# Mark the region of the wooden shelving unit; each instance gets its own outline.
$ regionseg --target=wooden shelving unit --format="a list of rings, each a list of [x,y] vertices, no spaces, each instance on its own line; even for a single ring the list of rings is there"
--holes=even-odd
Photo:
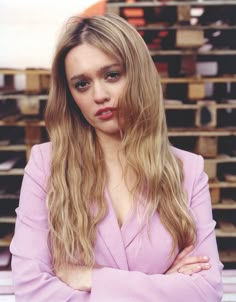
[[[183,83],[207,83],[205,82],[214,83],[223,83],[236,82],[236,76],[232,77],[227,77],[215,78],[204,78],[200,77],[192,78],[194,77],[188,78],[189,77],[183,78],[170,78],[172,77],[166,78],[162,78],[162,82],[163,84],[174,83],[180,84]]]
[[[28,119],[22,120],[11,121],[9,122],[4,120],[0,121],[0,127],[3,126],[9,126],[24,127],[28,126],[33,127],[43,127],[45,126],[45,122],[41,120],[26,120]],[[20,119],[23,117],[19,117]]]
[[[16,169],[18,168],[13,168],[10,170],[4,171],[0,171],[0,176],[11,176],[18,175],[23,176],[24,172],[24,170],[25,169],[21,168]]]
[[[125,18],[135,27],[145,41],[155,64],[160,74],[163,87],[164,100],[169,130],[169,137],[173,145],[202,155],[205,159],[205,170],[209,177],[209,186],[212,199],[213,216],[217,222],[216,233],[221,259],[224,263],[236,263],[236,249],[231,247],[236,245],[236,232],[235,219],[231,220],[236,215],[236,176],[230,174],[236,174],[236,44],[231,42],[236,33],[236,19],[232,16],[236,15],[236,1],[225,0],[197,1],[135,1],[131,2],[121,1],[108,1],[107,12],[115,13]],[[213,63],[205,73],[198,69],[200,63]],[[195,16],[193,10],[197,8],[202,10],[202,14]]]
[[[236,250],[227,250],[225,251],[220,251],[220,256],[221,260],[225,263],[230,262],[235,262],[236,254]]]
[[[13,236],[13,234],[9,234],[0,239],[0,247],[9,247]]]
[[[15,224],[16,220],[16,218],[14,217],[9,216],[5,216],[1,217],[0,215],[0,223],[10,223]]]
[[[13,75],[25,73],[23,74],[28,75],[34,75],[38,76],[43,75],[50,75],[50,71],[47,69],[23,69],[25,70],[19,69],[14,69],[8,68],[10,69],[4,68],[0,68],[0,74],[9,75]],[[27,94],[27,91],[26,92]]]
[[[9,247],[13,235],[15,220],[15,209],[18,205],[20,188],[24,172],[24,168],[29,157],[31,147],[35,144],[43,141],[45,133],[45,123],[43,119],[43,111],[48,97],[47,92],[49,88],[50,78],[50,70],[40,69],[0,69],[0,74],[3,78],[4,85],[0,89],[0,247],[5,252],[4,248]],[[15,80],[18,75],[25,77],[25,89],[17,91],[15,87]],[[12,167],[6,166],[5,168],[1,166],[1,162],[16,157],[20,159]]]
[[[155,0],[151,1],[147,1],[127,2],[118,1],[114,2],[112,1],[108,1],[108,6],[107,10],[112,12],[114,8],[116,8],[118,14],[120,8],[133,8],[142,7],[140,8],[149,7],[153,7],[172,6],[182,6],[189,5],[193,7],[197,6],[206,6],[227,5],[235,5],[235,1],[233,0],[215,0],[208,1],[204,0],[200,1],[196,0],[188,0],[180,1],[182,0],[176,1],[162,1]]]

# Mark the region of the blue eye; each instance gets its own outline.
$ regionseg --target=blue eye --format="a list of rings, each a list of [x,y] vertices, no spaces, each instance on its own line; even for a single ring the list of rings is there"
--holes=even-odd
[[[75,87],[77,90],[81,90],[81,91],[85,90],[88,86],[89,85],[88,81],[82,80],[80,81],[76,83],[75,82]]]
[[[109,79],[114,80],[119,78],[121,74],[120,72],[115,71],[113,72],[108,72],[106,75],[106,79]]]

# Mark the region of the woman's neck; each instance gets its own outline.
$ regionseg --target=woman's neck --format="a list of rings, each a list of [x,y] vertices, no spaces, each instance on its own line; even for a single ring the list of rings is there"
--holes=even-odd
[[[120,150],[121,144],[121,140],[122,140],[120,132],[114,135],[109,135],[101,133],[100,132],[97,136],[99,143],[103,151],[105,160],[106,162],[109,161],[117,161],[118,159],[118,155]]]
[[[125,184],[126,189],[130,192],[133,188],[136,180],[136,176],[130,167],[127,171],[127,162],[124,156],[121,151],[121,147],[122,137],[120,133],[116,135],[112,135],[110,136],[99,133],[99,136],[97,133],[97,137],[103,151],[106,168],[107,172],[108,182],[108,186],[111,190],[115,188],[118,189]],[[124,180],[124,171],[126,176]]]

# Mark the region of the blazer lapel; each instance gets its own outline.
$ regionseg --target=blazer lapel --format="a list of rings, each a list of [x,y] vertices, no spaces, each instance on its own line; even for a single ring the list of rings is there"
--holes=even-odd
[[[125,249],[127,248],[129,244],[131,244],[134,239],[140,234],[144,227],[145,227],[146,223],[141,220],[142,216],[145,212],[145,208],[142,202],[145,193],[138,193],[135,199],[136,199],[135,203],[136,207],[134,205],[134,207],[129,214],[127,218],[121,228],[121,232],[124,244]]]
[[[125,249],[129,246],[136,237],[140,234],[144,227],[145,227],[146,223],[142,223],[138,216],[137,209],[134,209],[129,217],[122,226],[121,228],[121,232],[124,244]]]
[[[108,207],[108,211],[107,215],[99,224],[97,230],[101,236],[111,255],[116,263],[118,268],[126,270],[128,270],[128,266],[126,254],[123,240],[120,227],[119,227],[117,219],[111,203],[111,201],[108,193],[106,189],[105,191],[105,196],[107,201]]]

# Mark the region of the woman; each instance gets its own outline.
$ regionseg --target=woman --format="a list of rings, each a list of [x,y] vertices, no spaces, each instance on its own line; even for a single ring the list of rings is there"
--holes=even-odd
[[[114,15],[107,15],[81,19],[75,17],[68,22],[58,44],[52,68],[52,84],[46,111],[46,124],[51,142],[34,146],[25,170],[17,216],[15,235],[11,244],[12,262],[16,301],[89,301],[94,302],[129,301],[173,301],[212,302],[220,301],[222,294],[221,272],[223,267],[219,260],[214,232],[215,223],[212,219],[211,206],[207,177],[203,170],[203,157],[171,147],[168,138],[160,80],[146,46],[139,34],[123,19]]]

